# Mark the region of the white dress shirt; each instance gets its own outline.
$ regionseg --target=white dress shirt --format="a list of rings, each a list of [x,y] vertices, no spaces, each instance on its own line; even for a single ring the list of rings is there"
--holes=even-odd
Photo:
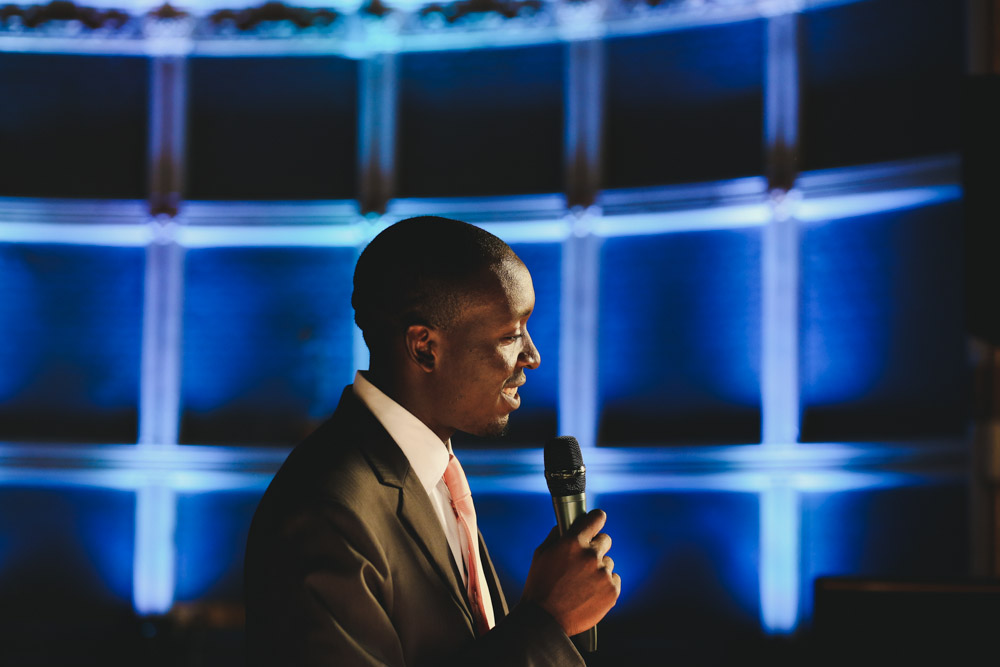
[[[450,440],[444,443],[420,420],[376,387],[359,371],[355,376],[353,387],[355,394],[369,409],[401,449],[428,496],[437,514],[451,549],[453,559],[462,575],[464,584],[468,587],[468,571],[462,554],[466,553],[467,539],[459,524],[451,505],[451,495],[443,478],[452,450]],[[483,570],[478,544],[470,550],[476,559],[478,577],[488,623],[491,628],[496,624],[490,593]]]

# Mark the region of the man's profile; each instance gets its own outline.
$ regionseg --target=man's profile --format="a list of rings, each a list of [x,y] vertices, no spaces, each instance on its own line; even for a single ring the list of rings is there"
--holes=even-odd
[[[476,532],[475,513],[460,464],[451,452],[450,437],[458,430],[482,436],[501,433],[520,402],[518,389],[541,360],[526,326],[535,304],[529,270],[502,240],[474,226],[445,218],[423,217],[401,221],[379,234],[362,253],[355,272],[352,305],[370,352],[370,368],[345,389],[334,415],[290,454],[260,502],[249,535],[245,566],[248,661],[255,665],[579,665],[582,659],[568,637],[594,626],[616,602],[621,583],[607,554],[611,540],[601,532],[605,515],[597,510],[583,517],[564,538],[553,533],[535,552],[520,603],[509,610],[482,537]]]

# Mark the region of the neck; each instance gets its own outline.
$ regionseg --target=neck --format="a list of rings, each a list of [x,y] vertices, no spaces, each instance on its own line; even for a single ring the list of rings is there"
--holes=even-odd
[[[443,428],[431,418],[432,412],[429,408],[433,401],[425,400],[433,394],[425,387],[419,387],[413,382],[399,374],[385,373],[377,364],[372,363],[369,370],[363,372],[364,377],[387,396],[416,417],[441,439],[442,443],[446,443],[454,433],[454,429]]]

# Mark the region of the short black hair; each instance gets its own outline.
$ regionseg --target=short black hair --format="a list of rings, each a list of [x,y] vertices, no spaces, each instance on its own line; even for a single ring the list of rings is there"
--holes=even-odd
[[[400,221],[380,232],[361,253],[354,273],[352,302],[356,321],[371,352],[385,348],[393,338],[415,323],[446,329],[462,309],[465,297],[472,292],[484,269],[516,256],[508,245],[496,236],[476,226],[456,220],[434,216],[420,216]]]

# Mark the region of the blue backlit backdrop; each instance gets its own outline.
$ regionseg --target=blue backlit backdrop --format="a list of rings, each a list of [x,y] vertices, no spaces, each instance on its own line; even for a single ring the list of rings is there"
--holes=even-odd
[[[457,437],[500,576],[516,601],[534,548],[553,525],[539,447],[556,433],[575,434],[584,446],[592,501],[608,511],[624,593],[604,624],[603,649],[621,664],[638,663],[655,647],[690,663],[725,663],[742,648],[810,630],[815,576],[958,575],[968,571],[965,331],[962,314],[958,110],[967,28],[963,2],[854,0],[609,3],[548,3],[503,19],[504,2],[472,12],[462,2],[439,10],[389,3],[384,13],[342,4],[331,13],[217,14],[223,3],[192,2],[180,17],[137,3],[120,22],[89,27],[61,17],[28,26],[25,11],[0,18],[0,508],[0,643],[14,665],[42,655],[56,665],[131,660],[163,650],[163,618],[184,628],[203,609],[219,611],[204,627],[239,632],[243,546],[255,503],[289,449],[333,411],[343,388],[368,360],[350,309],[351,277],[359,249],[386,225],[413,214],[444,214],[481,224],[508,241],[532,271],[538,300],[530,328],[543,357],[505,440]],[[234,639],[216,661],[239,663],[241,646]],[[68,638],[63,650],[42,639],[53,633]]]

